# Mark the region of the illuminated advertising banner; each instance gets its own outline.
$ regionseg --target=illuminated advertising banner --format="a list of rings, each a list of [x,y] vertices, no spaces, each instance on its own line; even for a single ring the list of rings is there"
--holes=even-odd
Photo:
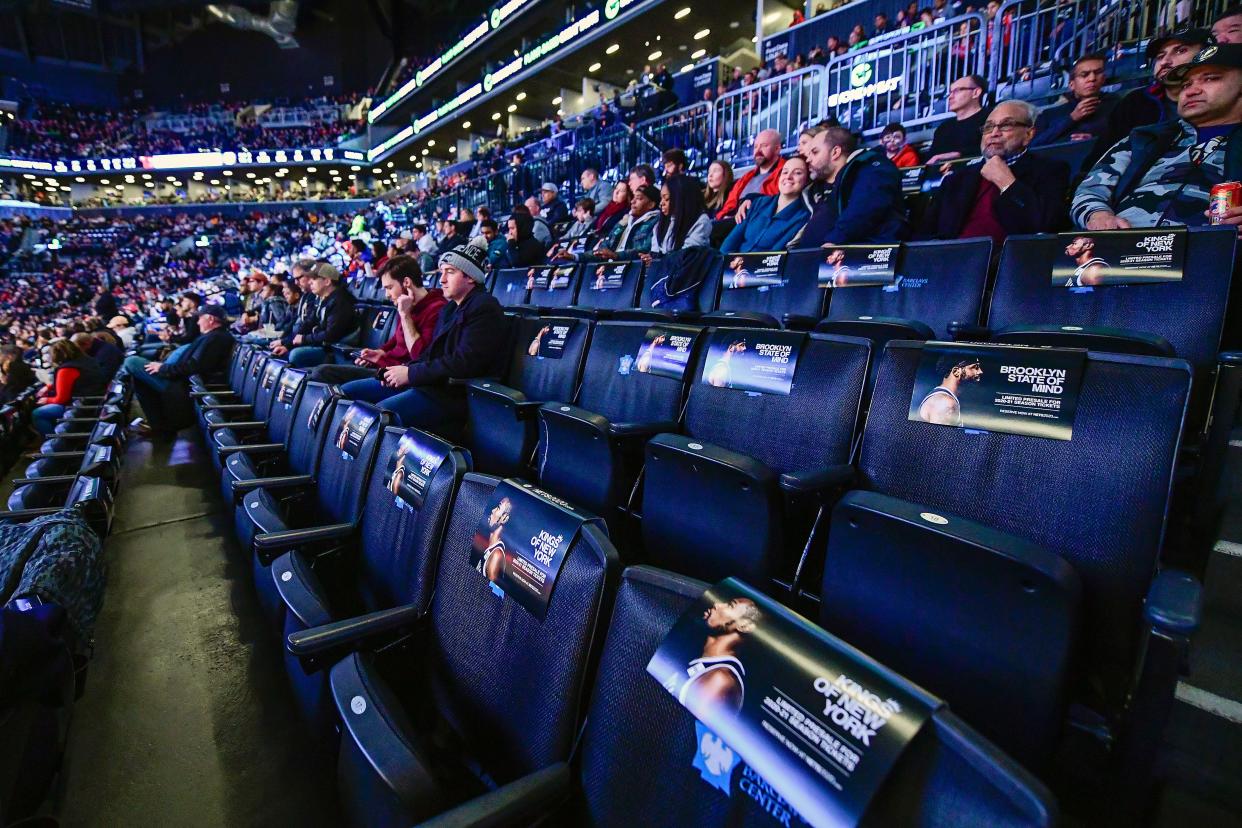
[[[89,173],[221,168],[243,166],[348,161],[367,162],[366,152],[350,150],[344,152],[334,148],[308,148],[304,149],[279,149],[233,152],[210,151],[206,152],[162,154],[132,157],[94,158],[48,161],[0,157],[0,169],[62,173]]]

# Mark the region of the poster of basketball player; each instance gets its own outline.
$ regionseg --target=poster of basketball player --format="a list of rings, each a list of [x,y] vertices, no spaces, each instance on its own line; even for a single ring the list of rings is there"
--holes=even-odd
[[[709,342],[701,382],[715,387],[730,388],[756,393],[788,395],[795,375],[797,362],[805,336],[802,332],[761,330],[747,331],[732,329],[716,331]]]
[[[560,568],[583,523],[595,519],[577,511],[566,502],[527,483],[515,480],[503,480],[495,489],[489,504],[473,534],[470,564],[495,587],[541,620],[545,617]]]
[[[1040,348],[1017,345],[982,345],[958,343],[930,342],[923,346],[907,419],[943,426],[1002,432],[1062,440],[1071,440],[1074,414],[1085,361],[1085,350]]]
[[[679,380],[683,378],[689,361],[697,330],[670,326],[653,326],[646,331],[643,342],[634,358],[633,370],[638,373],[647,373]]]
[[[567,340],[576,326],[576,321],[559,322],[542,326],[527,347],[527,352],[529,356],[545,359],[562,359]]]
[[[1066,288],[1089,288],[1100,286],[1144,284],[1182,280],[1186,241],[1186,228],[1161,229],[1135,229],[1095,232],[1062,233],[1057,237],[1058,254],[1054,264],[1051,280],[1052,286]]]
[[[632,263],[626,261],[625,263],[601,264],[593,267],[593,270],[589,270],[584,280],[589,290],[600,291],[617,290],[624,286],[626,274]]]
[[[279,385],[277,389],[277,402],[287,409],[292,406],[303,375],[290,372],[286,372],[281,377]]]
[[[900,245],[843,245],[823,248],[818,274],[818,283],[821,288],[867,287],[893,284]]]
[[[727,290],[740,289],[759,289],[783,286],[786,282],[783,274],[787,253],[779,252],[752,252],[726,255],[723,276],[723,288]]]
[[[399,507],[404,504],[417,509],[422,507],[429,482],[448,454],[449,448],[446,443],[416,429],[409,429],[400,438],[397,448],[389,457],[387,470],[388,490],[397,498],[396,502]]]
[[[547,290],[553,270],[552,266],[539,266],[528,269],[528,277],[526,287],[527,291],[536,289],[543,290]]]
[[[941,702],[894,674],[883,671],[859,652],[741,581],[730,578],[711,587],[682,614],[647,664],[647,672],[711,733],[695,737],[719,754],[732,750],[811,825],[855,825],[910,740]]]
[[[334,440],[335,447],[341,450],[342,458],[353,459],[357,458],[363,441],[367,433],[376,419],[377,415],[373,409],[365,408],[354,402],[347,410],[338,427]]]

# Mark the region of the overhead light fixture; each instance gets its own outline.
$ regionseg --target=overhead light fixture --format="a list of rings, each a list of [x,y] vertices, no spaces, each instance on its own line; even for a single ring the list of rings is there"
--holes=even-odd
[[[316,167],[307,167],[306,170],[307,173],[314,173],[318,170],[317,169]]]
[[[357,165],[353,165],[350,167],[351,171],[356,172],[360,171],[361,167]]]
[[[469,121],[464,121],[462,124],[462,129],[463,129],[467,130],[471,128],[471,122]]]
[[[710,29],[702,29],[694,34],[693,37],[694,40],[700,40],[706,37],[710,34]]]
[[[516,95],[516,100],[520,102],[526,99],[527,94],[524,90]]]
[[[680,72],[683,73],[691,71],[694,67],[694,64],[687,64],[681,68]]]
[[[231,176],[233,175],[233,171],[229,170],[222,171],[224,176]],[[143,176],[146,177],[150,177],[148,176]]]
[[[421,153],[424,156],[428,155],[430,151],[426,148],[424,148]]]
[[[86,179],[80,176],[75,178],[75,180],[79,183],[84,183]]]
[[[253,179],[257,176],[252,172],[248,172],[245,174],[247,178]],[[354,167],[354,169],[359,169],[356,167]]]
[[[691,59],[696,61],[702,57],[706,54],[706,49],[699,49],[691,54]]]
[[[499,120],[501,117],[501,113],[497,112],[494,112],[492,116],[492,120]]]
[[[616,43],[609,45],[606,50],[606,54],[610,55],[615,53],[620,50],[620,45]]]
[[[141,178],[149,180],[152,178],[152,175],[148,173],[144,173]],[[228,174],[232,174],[230,173],[225,173]]]
[[[595,62],[588,67],[588,73],[592,73],[597,72],[601,68],[602,64],[599,62]]]
[[[676,12],[674,16],[674,20],[680,20],[687,16],[691,13],[691,7],[685,7]]]
[[[561,104],[563,99],[562,96],[558,96],[551,101],[552,105],[556,106]]]
[[[648,61],[655,61],[659,59],[663,54],[661,50],[657,50],[648,55]]]
[[[110,183],[108,179],[101,179],[99,183],[103,185],[109,185],[109,182]],[[55,183],[54,181],[51,183]]]
[[[220,180],[218,179],[213,179],[209,181],[209,183],[214,186],[218,186],[220,184]]]
[[[506,112],[511,113],[515,112],[517,108],[516,105],[512,104],[508,106]]]
[[[429,139],[427,145],[429,147],[434,147],[436,143],[435,139]]]
[[[451,153],[455,153],[457,151],[457,147],[455,146],[450,146],[448,151]]]
[[[376,167],[378,168],[373,168],[372,172],[377,175],[382,173],[383,172],[382,168]]]

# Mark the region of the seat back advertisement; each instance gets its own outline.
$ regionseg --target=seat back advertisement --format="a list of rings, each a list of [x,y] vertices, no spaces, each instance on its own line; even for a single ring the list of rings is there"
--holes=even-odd
[[[1058,245],[1062,249],[1053,262],[1052,287],[1071,288],[1086,288],[1100,286],[1133,285],[1181,281],[1183,277],[1186,242],[1186,228],[1170,229],[1136,229],[1093,232],[1062,233],[1058,235]]]

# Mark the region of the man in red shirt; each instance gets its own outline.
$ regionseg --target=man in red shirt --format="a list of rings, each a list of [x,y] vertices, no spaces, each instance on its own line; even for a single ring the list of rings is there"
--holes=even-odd
[[[383,287],[398,316],[398,322],[391,337],[378,349],[361,349],[356,355],[353,365],[319,365],[312,373],[312,378],[326,383],[342,383],[357,379],[373,377],[390,367],[407,364],[419,356],[431,341],[440,313],[447,301],[438,288],[426,289],[416,257],[408,255],[390,256],[380,274]]]
[[[754,154],[755,166],[737,180],[727,197],[725,203],[715,217],[717,221],[735,217],[741,201],[757,195],[775,195],[778,191],[780,172],[784,162],[781,153],[783,140],[780,132],[774,129],[765,129],[757,135],[754,144]]]

